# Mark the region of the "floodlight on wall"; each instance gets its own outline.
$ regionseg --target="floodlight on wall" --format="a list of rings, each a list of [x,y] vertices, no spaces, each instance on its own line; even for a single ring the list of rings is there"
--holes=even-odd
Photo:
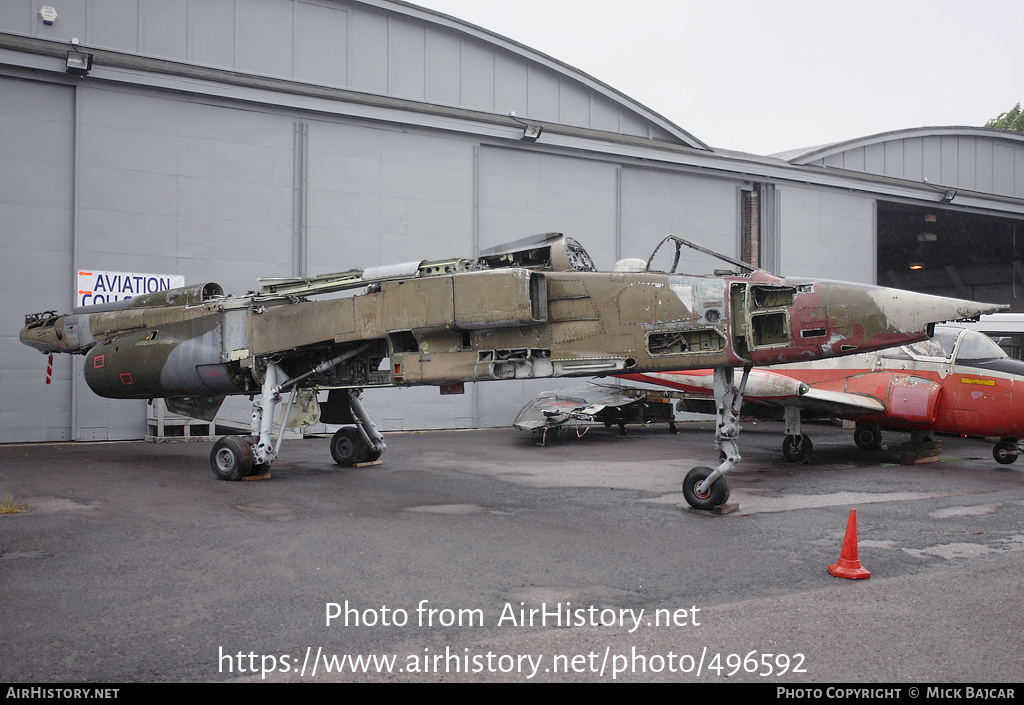
[[[957,195],[957,191],[954,189],[947,189],[944,193],[940,199],[942,203],[946,204],[950,204]]]
[[[543,131],[543,127],[536,125],[526,124],[521,140],[527,142],[537,142]]]
[[[78,76],[87,76],[92,67],[93,54],[78,51],[73,49],[68,51],[66,59],[66,73]]]

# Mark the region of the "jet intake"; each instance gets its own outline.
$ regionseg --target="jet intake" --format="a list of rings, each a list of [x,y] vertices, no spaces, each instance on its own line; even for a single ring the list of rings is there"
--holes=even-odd
[[[146,330],[117,337],[95,346],[86,355],[84,373],[87,384],[98,395],[109,398],[151,398],[237,394],[245,390],[244,383],[236,377],[229,365],[221,361],[218,331],[214,330],[196,338],[181,340],[154,330]]]

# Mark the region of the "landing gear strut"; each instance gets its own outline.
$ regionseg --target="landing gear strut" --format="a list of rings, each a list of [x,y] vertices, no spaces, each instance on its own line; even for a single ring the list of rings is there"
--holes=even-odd
[[[331,443],[331,455],[338,465],[349,466],[377,460],[385,449],[384,439],[368,415],[360,400],[360,390],[349,390],[349,403],[356,426],[347,426],[340,429],[334,434]]]
[[[287,375],[276,363],[268,362],[261,395],[254,399],[251,425],[252,435],[247,437],[227,436],[217,441],[211,453],[211,466],[216,477],[221,480],[236,481],[248,476],[256,467],[265,473],[277,457],[284,432],[283,424],[275,441],[272,436],[275,413],[282,400],[281,386],[287,379]],[[298,391],[293,389],[283,416],[288,417]]]
[[[751,367],[745,367],[739,389],[734,384],[734,368],[715,368],[713,374],[713,386],[716,408],[716,445],[723,460],[716,469],[698,467],[691,470],[684,479],[683,490],[686,501],[696,509],[709,510],[728,501],[730,491],[724,474],[733,469],[741,459],[736,442],[740,431],[738,416]]]
[[[233,482],[243,479],[255,470],[262,473],[266,473],[279,454],[286,424],[298,393],[296,378],[289,380],[286,373],[276,363],[268,362],[260,396],[254,399],[251,426],[252,436],[226,436],[216,442],[211,453],[211,466],[216,478]],[[352,389],[346,392],[350,409],[349,422],[356,425],[343,427],[334,436],[331,443],[331,453],[337,464],[350,465],[378,459],[385,449],[384,440],[360,402],[360,390]],[[285,394],[288,398],[283,415],[284,421],[275,439],[273,435],[274,419]]]
[[[784,456],[792,462],[803,462],[813,449],[813,445],[810,438],[806,434],[802,433],[801,412],[799,408],[794,406],[786,406],[784,410],[785,415],[786,435],[784,439],[782,448]]]

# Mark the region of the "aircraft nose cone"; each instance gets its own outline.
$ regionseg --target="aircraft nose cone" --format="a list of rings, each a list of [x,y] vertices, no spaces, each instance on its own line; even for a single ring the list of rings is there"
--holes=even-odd
[[[870,297],[875,303],[890,332],[900,334],[913,335],[923,333],[930,333],[930,326],[937,323],[974,318],[982,314],[1008,310],[1006,305],[990,304],[918,293],[898,289],[880,288],[871,291]]]
[[[795,324],[792,337],[794,341],[821,341],[816,347],[790,351],[773,351],[778,361],[794,361],[819,357],[833,357],[894,347],[924,340],[932,335],[936,323],[974,318],[983,314],[1007,309],[1002,305],[981,303],[896,289],[839,282],[816,282],[811,289],[803,287],[794,310]]]

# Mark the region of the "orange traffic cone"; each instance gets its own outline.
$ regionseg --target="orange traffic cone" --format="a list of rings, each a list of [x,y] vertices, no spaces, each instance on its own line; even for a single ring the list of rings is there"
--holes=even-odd
[[[859,561],[858,554],[857,526],[856,521],[856,508],[850,511],[847,528],[840,559],[837,564],[829,565],[828,570],[831,575],[851,579],[866,579],[870,577],[870,571],[862,567]]]

